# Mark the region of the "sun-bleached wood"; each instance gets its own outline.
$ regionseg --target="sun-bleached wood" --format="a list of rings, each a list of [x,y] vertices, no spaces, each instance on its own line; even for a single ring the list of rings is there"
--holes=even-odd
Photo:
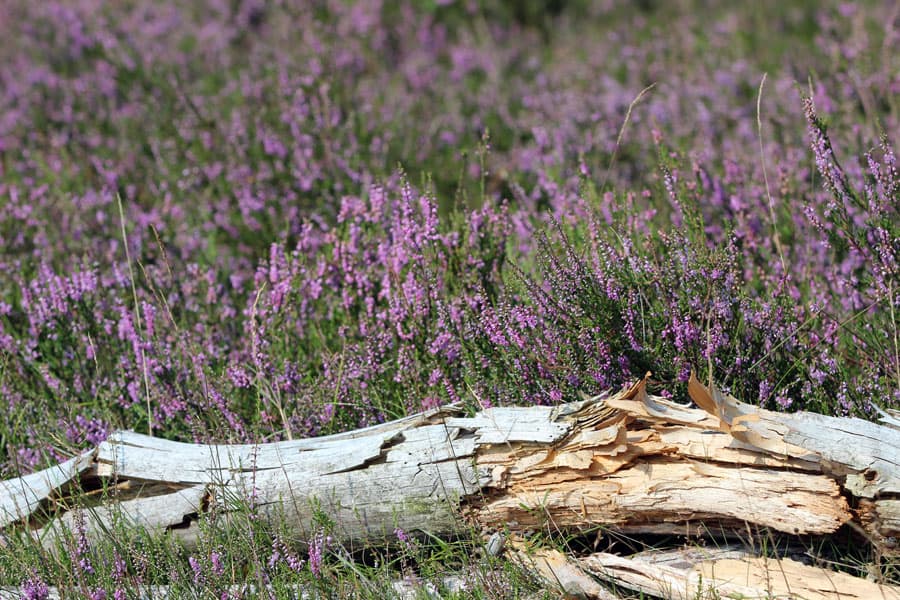
[[[890,426],[806,413],[780,414],[744,404],[692,378],[688,390],[698,409],[647,394],[646,379],[621,392],[554,407],[490,408],[469,417],[456,405],[361,430],[326,437],[255,445],[207,445],[179,443],[120,430],[94,449],[53,468],[0,483],[0,527],[20,526],[50,543],[58,532],[82,518],[90,536],[107,528],[115,517],[154,531],[169,531],[189,547],[196,543],[198,518],[204,514],[230,515],[253,506],[263,518],[277,520],[301,537],[312,535],[316,513],[324,513],[335,525],[332,536],[351,547],[391,539],[395,528],[441,536],[472,526],[518,533],[550,529],[585,531],[601,527],[625,533],[670,533],[698,535],[714,532],[772,531],[790,535],[828,535],[850,522],[882,553],[895,552],[900,527],[900,430]],[[104,499],[103,504],[81,509],[77,492]]]

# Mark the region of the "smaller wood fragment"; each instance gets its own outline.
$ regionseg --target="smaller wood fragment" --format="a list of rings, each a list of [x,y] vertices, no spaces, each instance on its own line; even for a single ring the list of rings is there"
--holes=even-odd
[[[694,600],[698,598],[740,598],[744,600],[900,600],[900,587],[882,585],[844,573],[806,565],[788,558],[776,559],[749,557],[699,561],[692,565],[679,567],[601,553],[596,553],[577,560],[581,567],[603,580],[624,588],[668,600]]]
[[[552,586],[561,588],[569,597],[581,600],[619,600],[618,596],[601,585],[579,565],[577,561],[557,550],[546,548],[534,548],[522,540],[511,540],[512,556],[520,565],[533,571]]]

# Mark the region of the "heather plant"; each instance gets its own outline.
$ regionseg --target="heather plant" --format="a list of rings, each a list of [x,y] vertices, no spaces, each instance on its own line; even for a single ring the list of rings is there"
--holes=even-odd
[[[807,407],[834,405],[839,412],[868,411],[870,398],[897,398],[896,350],[892,340],[896,335],[896,247],[898,243],[893,151],[885,140],[879,145],[880,163],[866,153],[867,177],[856,191],[834,157],[828,138],[807,100],[812,149],[829,193],[838,200],[825,199],[811,180],[810,199],[792,231],[778,222],[767,224],[762,204],[751,214],[734,194],[727,204],[709,203],[709,194],[722,194],[701,164],[692,164],[693,180],[684,180],[679,154],[658,141],[660,181],[654,191],[628,192],[618,198],[585,180],[574,217],[537,237],[538,275],[520,272],[521,290],[511,289],[498,306],[483,311],[468,346],[505,381],[493,391],[501,400],[554,401],[616,387],[651,370],[664,392],[685,398],[683,385],[692,369],[714,378],[739,397],[785,410],[802,401]],[[859,351],[881,356],[856,378],[848,374],[845,357]],[[786,255],[766,232],[772,225],[792,242]],[[852,325],[863,313],[881,322],[880,328],[865,318],[862,328]],[[806,248],[797,237],[808,237]]]
[[[315,239],[312,223],[289,256],[282,245],[273,245],[269,259],[256,271],[254,303],[244,311],[250,316],[251,355],[238,356],[226,370],[238,396],[242,387],[250,397],[259,396],[263,425],[305,435],[366,424],[458,399],[456,389],[461,380],[459,328],[462,315],[493,294],[489,288],[500,286],[508,224],[505,209],[487,204],[467,215],[458,227],[442,226],[433,196],[417,193],[404,181],[396,198],[389,198],[384,188],[372,188],[367,198],[344,197],[335,226]],[[292,401],[290,422],[282,421],[286,410],[280,398],[302,396],[302,402]],[[264,380],[262,391],[254,384]]]

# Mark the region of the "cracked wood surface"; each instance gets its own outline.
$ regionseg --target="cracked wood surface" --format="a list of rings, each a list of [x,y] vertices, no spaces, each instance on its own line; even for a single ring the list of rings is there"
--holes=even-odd
[[[863,421],[800,413],[786,416],[743,404],[692,379],[688,390],[699,408],[686,407],[646,393],[646,379],[619,393],[556,407],[492,408],[468,417],[452,406],[357,431],[319,438],[257,445],[201,445],[176,442],[120,431],[94,449],[56,467],[0,483],[0,528],[20,525],[46,540],[83,517],[90,534],[99,535],[117,516],[153,531],[168,530],[189,546],[196,543],[199,514],[229,515],[252,501],[264,517],[279,520],[300,535],[310,535],[316,510],[324,513],[337,525],[333,535],[347,544],[378,542],[390,538],[395,527],[438,535],[454,533],[463,524],[521,532],[552,526],[576,531],[606,526],[627,533],[746,532],[748,527],[769,529],[788,534],[829,534],[851,520],[888,552],[900,533],[900,430]]]

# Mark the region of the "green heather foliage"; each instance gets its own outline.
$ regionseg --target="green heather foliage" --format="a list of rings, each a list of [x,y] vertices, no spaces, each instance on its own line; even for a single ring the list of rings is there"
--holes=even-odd
[[[442,1],[159,0],[10,0],[0,3],[0,392],[0,475],[29,472],[97,443],[116,427],[182,440],[237,442],[317,435],[363,426],[451,401],[475,407],[512,403],[559,403],[618,387],[652,370],[656,392],[683,400],[689,370],[714,378],[738,398],[772,408],[868,415],[872,404],[900,406],[900,182],[895,151],[900,123],[900,30],[889,2],[805,2],[738,6],[727,2]],[[139,583],[203,584],[215,598],[227,582],[271,582],[287,596],[294,582],[340,584],[325,525],[301,548],[248,520],[238,542],[213,526],[200,554],[190,557],[141,537],[90,550],[75,537],[56,563],[31,546],[0,560],[1,578],[26,583],[41,598],[43,581],[76,581],[72,597],[95,597]],[[435,554],[454,561],[470,548],[417,547],[400,531],[398,553],[383,559],[380,568],[426,570]],[[514,569],[493,592],[483,586],[467,597],[500,597],[533,584]],[[372,581],[353,577],[372,596]]]

